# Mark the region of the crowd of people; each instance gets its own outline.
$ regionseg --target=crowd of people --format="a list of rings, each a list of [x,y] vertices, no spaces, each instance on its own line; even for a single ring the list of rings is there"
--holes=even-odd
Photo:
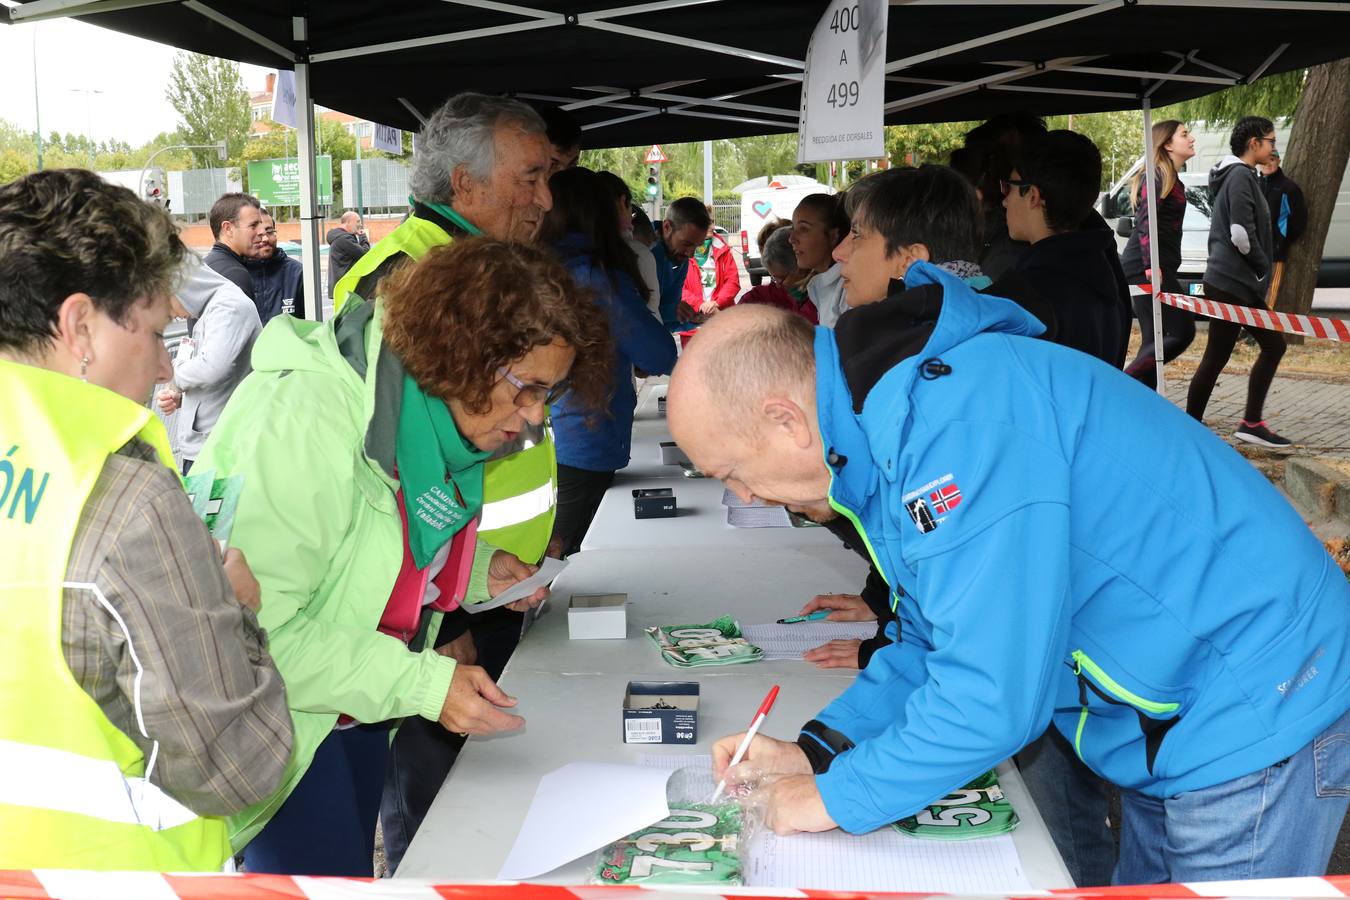
[[[248,194],[225,194],[210,211],[214,245],[203,261],[186,251],[166,213],[80,169],[37,173],[0,188],[0,356],[9,510],[1,520],[13,614],[0,663],[0,691],[17,702],[0,738],[32,759],[32,789],[0,799],[0,867],[217,869],[239,855],[250,872],[370,876],[378,821],[390,869],[396,868],[466,739],[524,725],[496,681],[545,589],[485,613],[474,610],[535,573],[543,557],[576,553],[604,494],[629,460],[638,375],[670,375],[670,430],[694,464],[741,496],[782,504],[822,523],[871,567],[860,593],[817,595],[803,609],[878,624],[873,639],[831,642],[805,655],[816,666],[858,668],[857,680],[790,743],[756,736],[748,763],[774,775],[766,813],[776,831],[870,830],[911,813],[1014,755],[1078,884],[1139,883],[1316,874],[1324,870],[1350,795],[1350,588],[1288,502],[1198,421],[1241,329],[1215,321],[1183,414],[1145,387],[1155,369],[1150,307],[1129,290],[1153,278],[1145,200],[1155,194],[1161,288],[1176,291],[1185,200],[1177,174],[1195,148],[1182,122],[1156,125],[1153,157],[1134,189],[1142,215],[1122,258],[1095,205],[1102,161],[1090,139],[1019,115],[973,129],[950,164],[889,169],[863,178],[844,194],[812,194],[758,236],[769,282],[742,293],[737,258],[699,199],[677,198],[651,223],[620,176],[577,166],[582,134],[565,114],[472,92],[453,97],[425,122],[410,177],[411,213],[374,246],[351,211],[328,234],[332,320],[305,320],[299,266],[277,250],[276,221]],[[1285,246],[1300,230],[1297,188],[1277,178],[1272,123],[1250,116],[1233,129],[1232,155],[1216,167],[1207,296],[1248,306],[1265,304]],[[228,550],[218,551],[171,467],[242,479]],[[1275,447],[1287,443],[1260,419],[1283,339],[1254,329],[1260,351],[1238,437]],[[1190,317],[1164,306],[1163,358],[1174,359],[1195,337]],[[159,409],[176,413],[177,462],[147,402],[156,383]],[[170,360],[162,334],[172,316],[188,319],[190,334]],[[1106,824],[1113,790],[1123,808],[1119,852]],[[1126,366],[1133,304],[1146,341]],[[72,765],[87,766],[79,796],[61,788]],[[741,736],[714,746],[719,777]]]

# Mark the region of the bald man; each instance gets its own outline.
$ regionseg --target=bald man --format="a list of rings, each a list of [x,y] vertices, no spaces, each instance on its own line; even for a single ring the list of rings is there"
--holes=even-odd
[[[757,735],[745,765],[778,776],[768,787],[768,824],[776,831],[869,831],[918,812],[1012,755],[1053,723],[1094,771],[1121,787],[1124,818],[1117,882],[1139,883],[1322,874],[1344,815],[1350,785],[1350,587],[1296,512],[1247,462],[1181,411],[1097,359],[1034,338],[1042,325],[1010,300],[977,294],[959,278],[922,260],[900,272],[907,290],[843,314],[833,332],[771,307],[734,307],[705,324],[676,367],[669,392],[668,425],[686,455],[740,496],[780,503],[820,521],[839,514],[854,521],[892,594],[899,622],[855,682],[803,728],[795,744]],[[714,775],[722,776],[741,734],[714,745]]]
[[[339,219],[339,225],[329,230],[326,237],[329,250],[328,297],[333,298],[336,284],[347,272],[356,261],[369,251],[370,245],[361,218],[355,211],[346,210]]]

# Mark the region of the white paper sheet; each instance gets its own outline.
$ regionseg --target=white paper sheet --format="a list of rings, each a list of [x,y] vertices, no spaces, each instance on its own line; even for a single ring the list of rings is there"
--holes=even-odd
[[[738,508],[728,508],[727,517],[728,524],[734,527],[741,528],[793,527],[787,508],[774,506],[747,506]]]
[[[785,507],[768,504],[758,498],[748,504],[728,489],[724,489],[722,504],[728,508],[727,519],[729,526],[745,528],[774,527],[792,527],[792,521]]]
[[[781,837],[766,831],[751,842],[748,857],[747,884],[760,887],[783,886],[812,889],[1000,895],[1032,889],[1010,835],[964,841],[923,840],[902,835],[888,826],[865,835],[852,835],[838,830]]]
[[[743,626],[742,632],[747,640],[764,651],[764,660],[800,659],[803,653],[832,640],[866,640],[876,635],[876,622],[835,622],[819,621],[787,624],[774,623]]]
[[[838,831],[780,837],[764,830],[751,841],[746,858],[747,885],[753,887],[786,887],[823,890],[891,891],[998,895],[1032,890],[1010,834],[967,841],[931,841],[902,835],[888,827],[861,836]],[[711,785],[711,755],[642,754],[641,766],[669,771],[699,769],[706,771]]]
[[[665,793],[670,769],[615,764],[571,763],[543,776],[513,846],[497,877],[503,880],[522,880],[544,874],[670,815]],[[605,797],[622,798],[622,802],[602,802]]]
[[[489,601],[479,604],[467,604],[463,607],[472,614],[480,613],[529,597],[540,587],[551,583],[568,565],[567,561],[549,557],[545,557],[534,575],[516,584]]]

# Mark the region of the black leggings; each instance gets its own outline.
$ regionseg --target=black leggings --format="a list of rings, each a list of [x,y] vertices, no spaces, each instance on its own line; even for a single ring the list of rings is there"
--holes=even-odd
[[[1244,327],[1257,343],[1260,351],[1249,376],[1247,402],[1244,417],[1248,422],[1255,423],[1262,420],[1265,399],[1286,348],[1285,338],[1279,332],[1251,327],[1218,319],[1209,319],[1208,341],[1201,361],[1190,384],[1187,399],[1187,413],[1198,420],[1203,420],[1204,412],[1218,378],[1229,359]],[[1204,288],[1206,298],[1220,302],[1245,306],[1249,304],[1231,295],[1206,284]]]
[[[561,541],[563,555],[567,556],[579,551],[581,542],[585,536],[606,492],[613,483],[615,476],[614,471],[591,471],[561,464],[557,466],[558,478],[557,510],[552,538]]]
[[[1127,374],[1156,389],[1156,367],[1154,351],[1154,335],[1151,297],[1146,295],[1132,297],[1133,308],[1141,330],[1141,344],[1136,357],[1124,370]],[[1162,308],[1164,362],[1170,362],[1186,350],[1194,339],[1196,331],[1194,316],[1190,312],[1163,304]],[[1161,286],[1166,293],[1184,293],[1175,274],[1164,273]]]

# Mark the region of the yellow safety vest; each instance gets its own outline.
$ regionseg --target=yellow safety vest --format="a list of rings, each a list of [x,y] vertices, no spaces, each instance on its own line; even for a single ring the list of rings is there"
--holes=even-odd
[[[484,505],[478,533],[485,543],[511,552],[527,563],[535,563],[543,556],[551,536],[556,512],[557,463],[552,436],[547,428],[540,428],[528,441],[526,446],[514,454],[487,462],[484,468]],[[396,254],[404,254],[416,261],[434,247],[451,243],[454,238],[434,222],[414,215],[409,217],[359,259],[334,288],[334,310],[335,314],[361,281]]]
[[[334,317],[363,278],[370,274],[395,255],[404,254],[414,260],[419,259],[434,247],[451,243],[453,238],[434,222],[415,216],[410,216],[384,238],[378,241],[339,279],[334,288]]]
[[[528,440],[527,446],[512,455],[487,461],[484,467],[484,498],[478,534],[484,542],[512,553],[527,563],[536,563],[544,554],[551,536],[555,518],[557,470],[555,449],[550,428],[544,425],[532,434],[522,431],[522,437]]]
[[[151,783],[151,767],[136,744],[113,725],[75,679],[65,661],[61,636],[63,598],[104,607],[117,627],[126,628],[98,585],[65,582],[69,554],[82,510],[108,458],[135,436],[153,445],[166,466],[173,467],[164,427],[150,411],[112,392],[48,370],[0,360],[0,602],[0,813],[0,869],[60,868],[177,871],[218,871],[231,854],[224,820],[197,815]],[[139,673],[134,636],[125,633],[126,649]],[[131,698],[143,734],[147,739],[138,694]]]

